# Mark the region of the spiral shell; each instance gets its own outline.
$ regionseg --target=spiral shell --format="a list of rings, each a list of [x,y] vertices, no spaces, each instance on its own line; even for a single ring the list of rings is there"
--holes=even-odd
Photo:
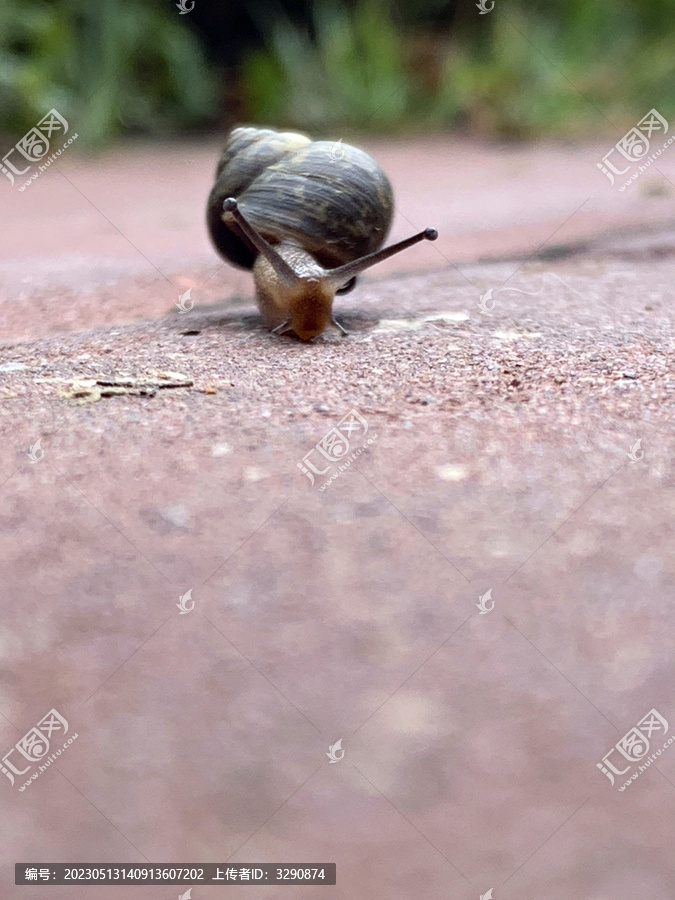
[[[227,197],[236,197],[241,211],[270,244],[293,242],[309,252],[321,266],[329,269],[357,259],[380,248],[387,237],[393,215],[393,192],[387,176],[367,153],[341,142],[341,153],[331,156],[332,141],[313,141],[301,134],[241,126],[230,133],[216,172],[216,181],[208,200],[207,220],[212,239],[219,252],[235,266],[251,269],[257,255],[235,228],[222,222],[222,204]]]

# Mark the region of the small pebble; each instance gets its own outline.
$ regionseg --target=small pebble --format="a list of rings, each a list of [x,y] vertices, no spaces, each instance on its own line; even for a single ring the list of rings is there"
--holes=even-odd
[[[211,450],[211,455],[216,458],[223,457],[232,453],[232,447],[226,443],[222,443],[213,446]]]
[[[446,481],[455,482],[463,480],[468,475],[468,469],[465,465],[459,464],[448,464],[434,468],[436,473],[441,479]]]

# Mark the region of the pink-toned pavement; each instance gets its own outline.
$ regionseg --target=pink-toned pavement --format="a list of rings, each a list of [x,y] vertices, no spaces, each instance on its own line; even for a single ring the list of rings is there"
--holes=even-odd
[[[308,344],[267,334],[256,314],[248,276],[220,266],[201,224],[217,145],[123,148],[99,160],[69,159],[18,195],[7,188],[9,228],[3,246],[3,346],[0,367],[0,557],[3,571],[0,628],[0,745],[3,755],[53,707],[79,737],[24,792],[0,774],[0,897],[174,899],[188,887],[15,887],[13,863],[337,862],[336,887],[248,887],[247,898],[458,898],[589,900],[671,900],[675,893],[675,748],[661,749],[675,731],[674,598],[675,374],[673,367],[673,161],[619,194],[594,167],[607,148],[494,148],[453,141],[369,147],[393,177],[399,213],[394,238],[426,225],[439,227],[439,242],[413,249],[339,301],[349,338]],[[667,725],[650,733],[648,754],[633,742],[630,769],[612,785],[596,764],[654,708]],[[297,463],[318,465],[317,443],[338,426],[359,454],[336,478],[333,466],[312,485]],[[200,886],[192,898],[230,896],[234,888]],[[623,792],[618,789],[657,749],[663,752]],[[189,286],[196,306],[183,315],[174,304]],[[345,757],[333,765],[326,753],[340,739]],[[194,608],[183,615],[176,604],[190,589]]]

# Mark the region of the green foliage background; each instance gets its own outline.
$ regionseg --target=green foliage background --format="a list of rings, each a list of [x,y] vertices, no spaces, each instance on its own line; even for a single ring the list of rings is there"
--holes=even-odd
[[[450,28],[437,17],[442,0],[421,0],[409,6],[389,0],[317,0],[305,25],[294,25],[279,3],[254,0],[244,5],[263,33],[263,46],[248,52],[236,73],[238,91],[237,118],[322,132],[377,131],[433,131],[459,127],[488,136],[530,137],[545,134],[572,138],[580,133],[629,126],[654,106],[668,116],[675,89],[675,0],[495,0],[492,12],[481,16],[474,0],[462,3]],[[99,145],[117,133],[171,134],[224,122],[233,111],[223,108],[223,71],[208,65],[200,43],[172,2],[160,0],[5,0],[0,6],[0,130],[12,134],[24,133],[52,106],[76,124],[83,143]]]
[[[51,108],[55,108],[71,122],[76,122],[82,144],[96,146],[117,132],[142,132],[159,134],[213,119],[218,103],[217,76],[207,68],[199,43],[183,25],[175,7],[150,0],[4,0],[0,4],[0,131],[23,133],[32,126]]]
[[[351,13],[339,0],[321,0],[314,7],[314,40],[279,15],[267,30],[266,47],[248,57],[244,72],[251,113],[262,113],[264,119],[311,128],[439,129],[460,124],[480,133],[522,137],[551,133],[565,137],[594,128],[633,122],[654,106],[668,111],[675,89],[675,0],[495,0],[492,12],[481,15],[473,0],[465,4],[448,34],[424,32],[422,23],[411,20],[389,0],[362,0]],[[414,5],[422,19],[425,3]]]

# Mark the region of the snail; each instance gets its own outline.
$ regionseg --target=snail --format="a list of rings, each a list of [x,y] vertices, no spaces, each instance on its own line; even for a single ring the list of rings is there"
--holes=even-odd
[[[364,151],[340,142],[338,153],[331,141],[313,141],[305,135],[252,127],[237,127],[230,132],[216,172],[216,180],[207,203],[207,222],[211,238],[220,255],[237,267],[253,270],[257,304],[270,330],[277,335],[292,331],[305,342],[331,328],[348,334],[333,316],[334,295],[347,293],[354,287],[358,273],[424,239],[436,240],[437,230],[430,228],[382,250],[393,217],[393,192],[388,178],[375,161]]]

